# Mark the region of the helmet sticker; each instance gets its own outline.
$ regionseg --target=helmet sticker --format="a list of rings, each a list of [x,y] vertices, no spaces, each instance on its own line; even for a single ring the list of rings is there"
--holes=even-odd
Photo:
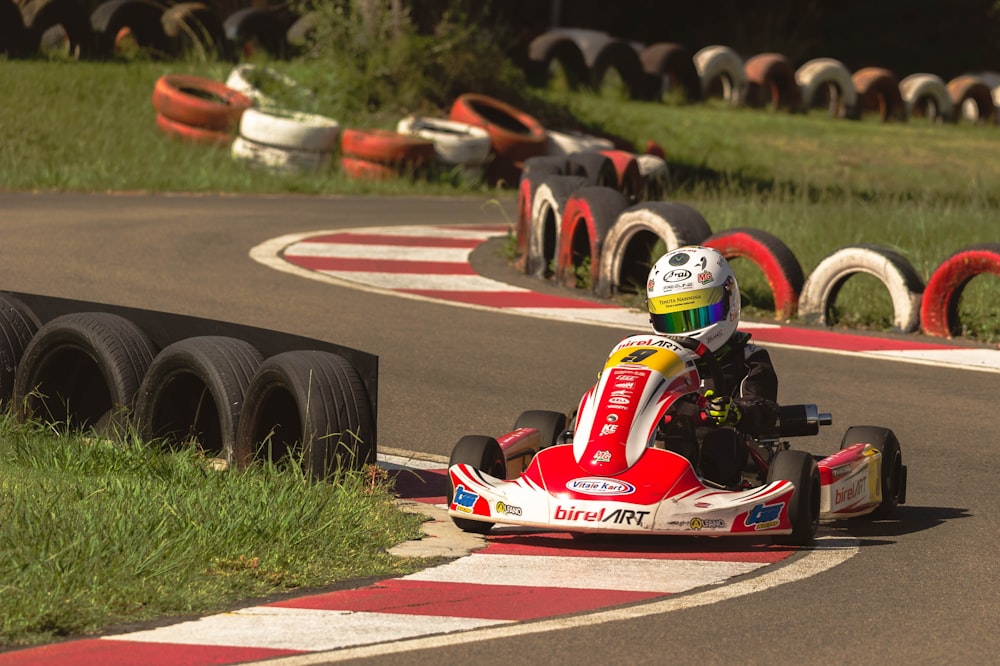
[[[689,270],[683,269],[679,269],[668,272],[664,275],[663,280],[666,282],[679,282],[687,280],[691,278],[692,274]]]
[[[689,255],[682,253],[677,253],[669,258],[669,264],[672,266],[682,266],[686,264],[689,259]]]

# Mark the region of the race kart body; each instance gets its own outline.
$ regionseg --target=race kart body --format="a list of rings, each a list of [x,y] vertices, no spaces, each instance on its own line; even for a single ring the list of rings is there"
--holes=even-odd
[[[790,448],[784,438],[814,434],[833,419],[810,404],[781,406],[776,431],[766,437],[746,438],[750,463],[738,488],[724,488],[701,478],[689,459],[664,447],[657,435],[664,420],[680,402],[703,404],[700,368],[706,366],[719,387],[722,373],[711,352],[694,340],[654,335],[638,335],[624,339],[613,348],[597,381],[581,398],[573,420],[558,411],[534,410],[521,414],[512,431],[496,438],[474,435],[463,437],[454,448],[449,466],[448,512],[460,529],[484,533],[497,523],[573,532],[634,533],[681,535],[771,535],[796,546],[812,542],[820,519],[844,518],[884,512],[905,500],[905,473],[898,442],[891,430],[867,425],[849,429],[838,452],[822,458]]]

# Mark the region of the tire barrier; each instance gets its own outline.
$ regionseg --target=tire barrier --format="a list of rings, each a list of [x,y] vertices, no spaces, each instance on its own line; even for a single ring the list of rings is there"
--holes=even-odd
[[[190,143],[214,147],[221,147],[233,143],[233,135],[226,131],[205,129],[176,121],[158,112],[155,121],[160,131],[172,138]]]
[[[799,302],[804,280],[802,268],[792,251],[779,239],[772,234],[763,230],[746,228],[734,228],[711,235],[702,244],[716,249],[728,259],[735,258],[746,258],[761,269],[772,292],[776,317],[780,319],[788,319],[795,315],[800,308]]]
[[[565,34],[557,32],[548,32],[535,37],[528,45],[528,58],[531,64],[528,69],[529,80],[536,86],[544,86],[550,81],[558,66],[561,70],[567,86],[572,90],[577,90],[588,83],[590,79],[589,70],[580,48],[572,38]]]
[[[413,135],[402,134],[393,130],[346,128],[341,133],[341,141],[342,165],[349,176],[364,179],[381,179],[412,173],[434,161],[434,147],[432,142]]]
[[[566,174],[583,178],[587,181],[587,185],[612,188],[617,188],[619,181],[618,171],[612,159],[604,153],[578,153],[567,156]]]
[[[202,130],[227,134],[238,126],[242,113],[253,105],[249,98],[217,81],[193,75],[167,74],[156,80],[152,96],[152,105],[160,117],[173,122],[160,124],[161,129],[179,131],[174,125],[181,125]],[[202,134],[193,130],[190,134],[193,139]]]
[[[231,157],[235,160],[251,166],[276,173],[293,174],[318,172],[328,169],[331,163],[331,151],[309,151],[269,145],[250,140],[244,136],[237,136],[232,142],[230,148]]]
[[[803,112],[819,107],[826,108],[829,116],[836,118],[844,118],[854,116],[857,105],[857,93],[850,72],[841,61],[831,58],[817,58],[808,61],[796,70],[795,77],[800,88],[801,108]]]
[[[166,37],[173,42],[173,50],[179,55],[192,54],[204,59],[218,58],[224,60],[231,58],[231,54],[226,37],[223,23],[210,5],[200,2],[183,2],[166,8],[163,12],[161,20]]]
[[[888,291],[893,307],[893,326],[896,331],[907,333],[916,331],[919,325],[919,316],[924,286],[919,276],[906,258],[894,251],[880,246],[863,244],[841,248],[820,262],[810,274],[802,289],[798,307],[799,316],[808,322],[827,325],[839,291],[848,278],[859,273],[866,273],[878,279]]]
[[[391,180],[399,177],[400,173],[397,169],[387,165],[367,160],[346,156],[342,156],[340,160],[340,167],[342,172],[346,174],[349,178],[357,180],[384,181]]]
[[[610,140],[605,138],[578,132],[546,129],[547,142],[546,155],[569,155],[584,152],[597,152],[616,149],[614,143]]]
[[[963,75],[950,80],[947,85],[947,89],[955,109],[955,117],[972,123],[981,124],[994,123],[996,119],[996,108],[994,104],[992,91],[979,77],[972,75]]]
[[[123,434],[130,427],[150,444],[172,448],[195,443],[209,456],[240,466],[259,460],[262,452],[302,455],[301,466],[316,480],[334,477],[339,469],[356,469],[377,459],[377,433],[378,359],[372,354],[322,341],[264,329],[175,314],[21,293],[0,293],[0,391],[7,391],[18,420],[34,419],[67,428],[90,429],[105,435]]]
[[[868,113],[875,114],[883,121],[904,119],[904,108],[897,77],[892,71],[879,67],[868,67],[857,71],[851,76],[858,96],[858,103],[854,113],[854,118],[858,118],[862,115]]]
[[[263,89],[280,91],[281,97],[309,102],[313,100],[314,92],[290,77],[271,67],[245,63],[232,68],[225,81],[226,86],[250,98],[254,106],[258,108],[282,108],[282,104]]]
[[[615,186],[625,197],[630,203],[634,203],[641,198],[644,188],[642,175],[635,154],[627,151],[615,150],[607,150],[600,153],[610,160],[615,170],[616,175]]]
[[[684,204],[664,201],[655,201],[632,205],[620,213],[603,242],[603,256],[600,262],[598,277],[594,291],[598,296],[608,297],[617,292],[643,293],[649,269],[656,258],[652,255],[658,242],[662,242],[666,252],[685,245],[701,243],[712,234],[710,227],[700,213]]]
[[[274,59],[286,58],[289,52],[287,33],[293,19],[280,10],[263,7],[250,7],[236,10],[223,21],[223,29],[232,53],[245,58],[251,58],[261,52]]]
[[[528,218],[530,227],[525,231],[523,252],[524,260],[523,269],[526,274],[546,278],[555,273],[553,267],[557,258],[565,210],[569,198],[577,191],[587,186],[586,180],[576,176],[565,176],[558,175],[545,177],[531,193]]]
[[[24,22],[21,11],[12,0],[0,0],[0,53],[9,57],[16,57],[22,55],[27,37]]]
[[[592,290],[599,280],[603,247],[606,236],[619,215],[629,204],[624,195],[616,189],[599,186],[588,186],[575,191],[566,202],[561,223],[556,276],[558,282],[566,286],[575,286],[579,280],[589,283]]]
[[[790,112],[798,112],[802,108],[801,91],[795,77],[795,71],[787,57],[778,53],[764,53],[752,57],[746,61],[744,67],[747,78],[746,102],[748,106],[776,111],[783,109]]]
[[[689,103],[697,102],[703,99],[701,80],[692,55],[689,49],[681,44],[666,42],[659,42],[643,48],[639,55],[642,66],[651,81],[652,88],[650,96],[653,100],[661,99],[677,90],[682,91],[684,100]]]
[[[743,61],[731,48],[721,45],[714,45],[700,49],[693,58],[701,81],[702,98],[719,97],[735,106],[743,103],[748,83]]]
[[[481,94],[467,93],[457,97],[452,104],[449,114],[450,120],[484,128],[490,137],[492,152],[502,161],[518,165],[528,158],[545,154],[547,147],[547,136],[543,127],[538,120],[521,110],[498,99]]]
[[[947,338],[960,337],[963,332],[959,314],[959,305],[962,294],[969,282],[978,275],[991,274],[1000,277],[1000,243],[985,243],[970,246],[955,252],[935,269],[927,283],[920,306],[920,321],[922,331],[927,335]]]
[[[638,199],[649,201],[661,200],[668,193],[672,186],[669,168],[665,159],[656,155],[649,154],[635,155],[642,184],[642,191]]]
[[[336,148],[340,132],[340,122],[326,116],[279,109],[269,109],[265,110],[250,108],[243,112],[239,125],[239,136],[254,142],[277,148],[314,153],[329,153]]]
[[[77,0],[31,0],[21,8],[26,30],[25,52],[47,53],[61,50],[65,56],[77,59],[89,54],[92,36],[89,16],[82,3]]]
[[[164,6],[151,0],[109,0],[97,6],[91,15],[91,27],[95,40],[94,54],[102,58],[113,58],[121,45],[122,36],[128,34],[138,47],[161,59],[174,57],[176,53],[173,43],[167,36],[162,21]]]
[[[520,175],[518,190],[518,218],[514,231],[515,237],[517,258],[514,264],[518,270],[524,272],[530,272],[527,265],[530,261],[529,252],[529,239],[531,232],[533,209],[537,189],[547,179],[554,176],[561,177],[567,172],[567,161],[564,157],[557,155],[548,155],[529,158],[523,163]]]
[[[650,87],[647,83],[647,77],[638,54],[633,46],[626,41],[607,35],[599,35],[580,41],[581,52],[589,69],[590,77],[589,83],[592,90],[599,93],[602,89],[606,78],[611,71],[616,72],[627,91],[628,99],[647,99]]]
[[[402,134],[409,134],[431,142],[434,150],[436,162],[448,169],[460,171],[463,176],[474,178],[481,177],[491,151],[490,135],[482,127],[441,118],[433,118],[413,115],[402,118],[397,124],[396,131]]]
[[[954,104],[948,89],[943,80],[935,74],[923,73],[916,73],[908,76],[900,81],[899,88],[904,104],[905,111],[907,118],[925,118],[933,122],[948,122],[956,120]]]

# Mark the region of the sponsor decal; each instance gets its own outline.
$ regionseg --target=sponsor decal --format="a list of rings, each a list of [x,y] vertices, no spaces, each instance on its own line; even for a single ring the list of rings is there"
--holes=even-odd
[[[689,525],[690,529],[697,531],[704,529],[718,529],[725,528],[726,525],[724,520],[718,519],[704,519],[697,517],[695,517],[690,520]]]
[[[616,509],[610,512],[606,509],[592,510],[579,509],[574,506],[567,507],[557,506],[553,518],[558,521],[604,523],[632,525],[642,527],[644,518],[649,515],[650,511],[639,511],[627,509]]]
[[[599,436],[607,436],[615,434],[619,428],[619,424],[607,423],[602,426]]]
[[[690,279],[692,275],[691,271],[684,269],[676,269],[665,274],[663,278],[664,281],[670,283],[682,282]]]
[[[632,494],[635,490],[634,486],[626,482],[596,477],[585,477],[571,480],[566,484],[566,488],[575,492],[592,495],[615,496]]]
[[[502,501],[498,501],[495,506],[495,512],[502,515],[520,516],[522,515],[522,511],[521,507],[510,505]]]
[[[595,462],[606,463],[611,462],[612,458],[612,453],[608,450],[603,450],[595,453],[592,459]]]
[[[462,485],[458,485],[455,490],[453,501],[456,509],[463,512],[471,513],[476,502],[479,498],[479,495],[466,489]]]
[[[700,260],[696,263],[703,271],[706,269],[707,265],[707,258],[703,256],[702,256]],[[721,266],[721,261],[720,264]]]
[[[689,259],[689,255],[683,253],[679,253],[670,257],[668,263],[672,266],[681,266],[686,264]]]
[[[768,529],[773,528],[778,526],[781,512],[785,505],[782,501],[781,503],[774,505],[757,504],[749,511],[744,523],[748,527],[752,527],[756,530]]]
[[[694,504],[695,507],[700,508],[711,508],[713,505],[709,502],[699,501]]]
[[[617,381],[614,385],[614,389],[623,389],[627,390],[634,389],[636,385],[635,381]]]
[[[835,494],[834,505],[839,506],[845,504],[852,503],[857,500],[861,499],[867,480],[863,477],[857,480],[853,485],[842,489],[836,489]]]
[[[697,276],[698,283],[705,284],[713,281],[714,277],[712,273],[708,271],[702,271]]]

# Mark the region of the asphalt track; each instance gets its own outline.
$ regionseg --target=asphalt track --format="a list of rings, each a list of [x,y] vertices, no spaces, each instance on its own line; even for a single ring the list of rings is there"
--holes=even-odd
[[[763,573],[747,572],[723,586],[653,601],[636,600],[603,612],[575,614],[378,647],[291,658],[288,663],[316,663],[335,658],[415,663],[446,659],[496,663],[513,659],[538,663],[743,661],[748,662],[879,661],[991,663],[997,650],[997,500],[992,492],[995,439],[987,424],[993,413],[999,377],[987,369],[970,370],[932,356],[952,353],[934,346],[916,363],[895,353],[817,352],[775,342],[772,351],[781,376],[783,402],[813,402],[834,413],[836,425],[801,448],[832,451],[847,424],[871,423],[891,426],[899,435],[910,470],[910,499],[893,521],[825,526],[828,551],[850,551],[850,558],[800,579],[788,575],[808,559],[797,555]],[[380,444],[441,457],[461,434],[504,432],[523,408],[565,408],[593,378],[595,364],[624,331],[606,324],[521,316],[353,288],[276,271],[247,257],[253,247],[290,234],[374,227],[447,224],[492,225],[505,222],[498,209],[473,200],[50,196],[0,196],[0,241],[4,245],[1,288],[174,311],[287,330],[365,349],[380,355]],[[478,269],[504,278],[501,263],[480,257]],[[25,654],[8,653],[0,663],[31,663]],[[784,572],[784,584],[769,586],[767,580]],[[763,343],[766,328],[754,332]]]

